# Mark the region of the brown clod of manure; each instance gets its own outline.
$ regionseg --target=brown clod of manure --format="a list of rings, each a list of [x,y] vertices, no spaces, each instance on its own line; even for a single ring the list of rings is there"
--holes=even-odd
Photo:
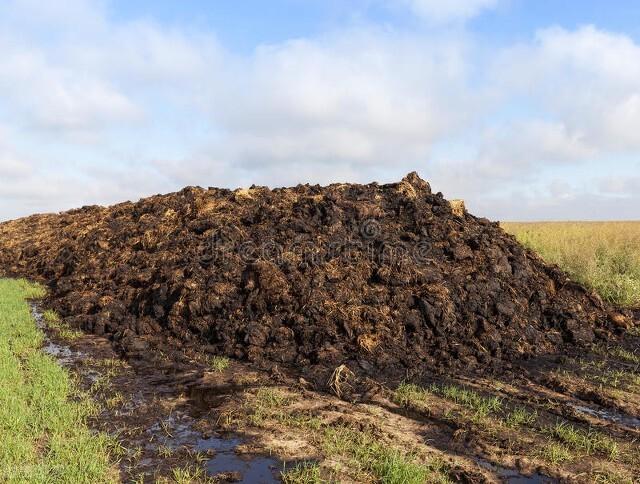
[[[628,329],[632,326],[632,322],[630,318],[618,312],[609,311],[608,316],[609,320],[617,327],[624,329]]]
[[[566,345],[582,345],[609,334],[623,319],[608,320],[608,312],[617,310],[594,299],[582,285],[571,283],[560,269],[546,264],[490,220],[452,211],[452,205],[413,172],[397,183],[310,185],[273,189],[255,186],[245,190],[188,187],[178,192],[107,207],[86,207],[59,214],[36,215],[0,224],[0,275],[24,277],[46,283],[51,307],[86,331],[108,336],[125,353],[133,351],[131,341],[145,340],[149,345],[145,355],[172,354],[172,350],[222,354],[268,368],[275,366],[318,372],[307,379],[324,383],[339,363],[374,377],[400,376],[440,368],[482,368],[545,352],[561,352]],[[344,388],[345,368],[334,376],[334,392]],[[144,357],[146,352],[137,350],[134,357]]]
[[[459,217],[464,217],[465,212],[466,214],[466,209],[464,200],[460,199],[454,199],[449,201],[451,208],[453,214]]]

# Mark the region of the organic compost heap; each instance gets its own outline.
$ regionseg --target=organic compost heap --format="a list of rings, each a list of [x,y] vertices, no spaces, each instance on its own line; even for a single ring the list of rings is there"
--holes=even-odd
[[[521,246],[495,223],[471,215],[431,191],[429,184],[412,172],[399,183],[380,185],[335,184],[325,187],[304,185],[272,190],[260,186],[242,190],[187,188],[177,193],[106,207],[86,207],[60,214],[39,215],[0,224],[0,273],[43,281],[51,288],[50,305],[70,321],[87,331],[110,336],[126,354],[142,357],[158,348],[214,352],[263,364],[287,364],[299,368],[317,365],[328,368],[357,360],[366,371],[427,367],[478,366],[561,349],[565,344],[582,344],[609,334],[608,308],[594,293],[567,279],[566,275]]]

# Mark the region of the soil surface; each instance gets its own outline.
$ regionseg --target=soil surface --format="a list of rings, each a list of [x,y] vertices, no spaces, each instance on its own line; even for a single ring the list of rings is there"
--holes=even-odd
[[[187,188],[177,193],[106,207],[88,207],[59,214],[39,215],[0,224],[0,273],[43,281],[50,289],[49,304],[74,326],[112,340],[128,357],[152,361],[159,352],[177,354],[176,359],[219,353],[250,362],[257,368],[287,368],[305,372],[305,377],[320,385],[340,364],[360,379],[400,378],[437,369],[458,368],[501,371],[515,360],[604,340],[632,324],[631,313],[615,313],[596,294],[571,281],[556,267],[549,266],[492,222],[471,215],[431,191],[429,184],[412,172],[399,183],[383,185],[336,184],[325,187],[304,185],[272,190],[260,186],[244,190]]]

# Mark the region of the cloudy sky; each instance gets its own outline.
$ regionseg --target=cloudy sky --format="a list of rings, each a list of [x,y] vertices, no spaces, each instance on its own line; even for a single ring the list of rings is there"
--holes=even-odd
[[[564,219],[640,219],[640,3],[635,0],[447,0],[189,0],[67,0],[53,3],[36,0],[1,0],[0,13],[0,220],[46,211],[57,211],[87,204],[105,204],[179,189],[186,185],[234,187],[255,183],[274,187],[300,183],[395,181],[414,169],[450,198],[464,198],[473,213],[501,220]]]

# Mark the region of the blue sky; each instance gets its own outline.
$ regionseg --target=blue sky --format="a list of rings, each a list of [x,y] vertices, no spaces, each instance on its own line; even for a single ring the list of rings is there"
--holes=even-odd
[[[40,212],[57,211],[92,203],[106,204],[176,190],[186,185],[237,187],[254,183],[275,186],[309,183],[393,181],[415,169],[449,198],[464,198],[473,213],[501,220],[568,219],[640,219],[640,3],[631,1],[473,0],[377,0],[167,1],[73,0],[44,4],[36,0],[8,0],[0,4],[0,212],[0,220]]]

